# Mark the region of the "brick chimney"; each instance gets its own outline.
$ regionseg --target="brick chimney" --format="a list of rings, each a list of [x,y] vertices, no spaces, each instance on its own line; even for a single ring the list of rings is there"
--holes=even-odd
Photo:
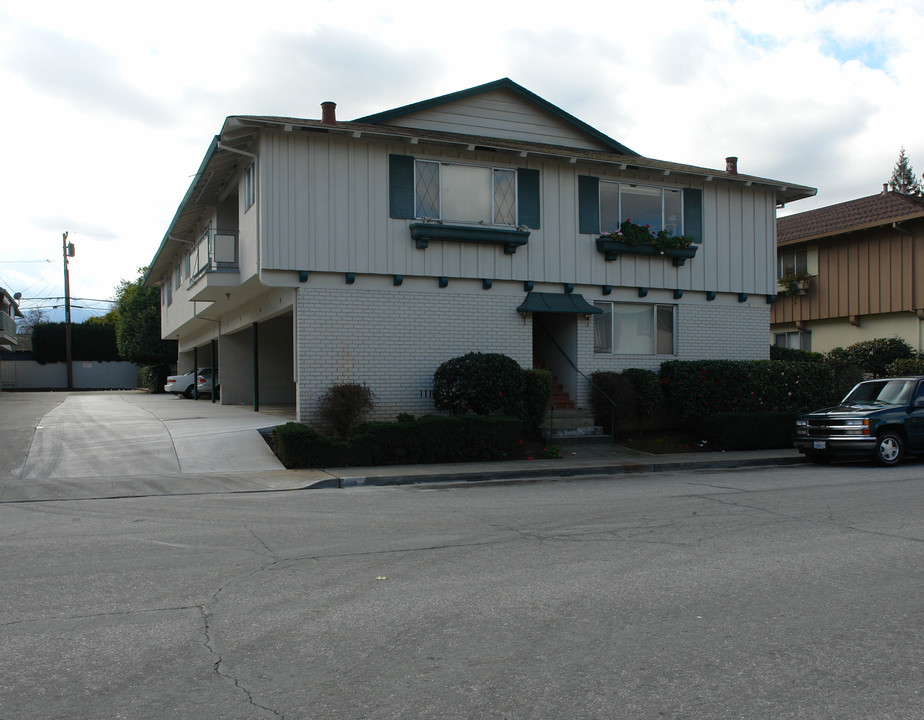
[[[321,103],[322,113],[322,123],[327,124],[337,124],[336,115],[336,103],[332,101],[326,101]]]
[[[737,167],[738,157],[734,156],[729,156],[731,157],[726,157],[726,173],[733,175],[737,175],[738,171]]]

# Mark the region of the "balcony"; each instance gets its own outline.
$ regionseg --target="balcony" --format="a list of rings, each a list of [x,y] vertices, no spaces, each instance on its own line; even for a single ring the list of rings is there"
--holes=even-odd
[[[238,286],[240,282],[239,265],[239,251],[238,232],[234,230],[225,230],[208,228],[189,252],[189,262],[190,274],[187,288],[190,292],[190,299],[196,301],[215,301],[224,295],[228,288]]]
[[[16,324],[15,319],[10,315],[5,312],[0,311],[0,350],[10,350],[17,345]]]

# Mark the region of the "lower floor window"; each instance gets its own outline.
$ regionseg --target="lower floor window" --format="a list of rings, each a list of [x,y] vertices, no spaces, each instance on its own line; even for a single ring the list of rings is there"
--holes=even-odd
[[[597,302],[594,305],[603,311],[595,316],[595,352],[619,354],[649,354],[670,355],[674,354],[675,317],[674,306],[667,305]]]
[[[778,346],[802,350],[811,351],[811,331],[791,331],[793,332],[777,333],[774,334],[774,344]]]

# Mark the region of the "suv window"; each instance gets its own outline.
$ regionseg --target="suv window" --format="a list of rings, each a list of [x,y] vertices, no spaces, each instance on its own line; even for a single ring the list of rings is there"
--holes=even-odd
[[[908,403],[914,386],[914,380],[884,380],[865,382],[860,384],[853,389],[844,400],[844,404],[878,402],[886,404],[902,405]]]

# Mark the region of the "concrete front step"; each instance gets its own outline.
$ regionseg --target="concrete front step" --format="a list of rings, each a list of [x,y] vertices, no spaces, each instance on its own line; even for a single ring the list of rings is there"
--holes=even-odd
[[[595,424],[593,415],[589,410],[577,408],[578,409],[556,409],[547,415],[540,427],[543,437],[547,440],[566,441],[611,441],[610,436],[603,434],[602,427]]]

